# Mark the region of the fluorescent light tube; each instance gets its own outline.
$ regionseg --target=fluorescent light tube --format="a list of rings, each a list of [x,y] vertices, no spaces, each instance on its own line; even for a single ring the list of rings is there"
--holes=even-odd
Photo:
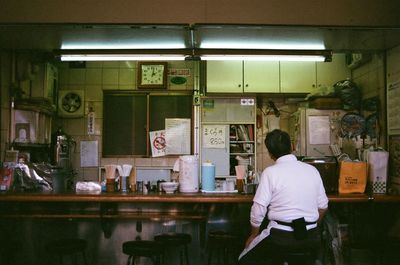
[[[155,54],[149,55],[144,54],[139,55],[123,54],[69,54],[67,55],[61,55],[61,61],[138,61],[136,60],[143,61],[172,61],[185,60],[185,55],[172,55],[168,54],[164,55],[153,55]]]
[[[319,55],[202,55],[200,56],[201,60],[234,60],[255,61],[317,61],[322,62],[326,60],[325,56]]]

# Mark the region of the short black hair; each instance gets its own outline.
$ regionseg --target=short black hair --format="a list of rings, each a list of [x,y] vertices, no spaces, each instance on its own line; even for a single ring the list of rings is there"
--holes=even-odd
[[[267,134],[265,140],[265,145],[271,155],[276,159],[280,157],[291,153],[291,142],[289,134],[287,132],[277,129],[276,129],[268,133]]]

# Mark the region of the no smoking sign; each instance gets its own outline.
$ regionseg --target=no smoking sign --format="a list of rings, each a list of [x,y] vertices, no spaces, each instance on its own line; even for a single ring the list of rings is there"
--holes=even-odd
[[[154,131],[150,132],[150,140],[151,144],[152,156],[155,157],[163,156],[165,155],[166,145],[165,130],[160,130],[158,131]]]

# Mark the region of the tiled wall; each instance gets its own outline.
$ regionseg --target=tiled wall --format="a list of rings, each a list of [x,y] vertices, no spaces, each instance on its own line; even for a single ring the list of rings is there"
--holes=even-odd
[[[97,140],[99,148],[99,164],[103,165],[111,163],[122,164],[128,163],[137,166],[173,166],[177,157],[145,158],[102,158],[102,134],[103,104],[103,90],[136,90],[136,67],[137,63],[132,61],[126,61],[124,62],[87,62],[85,68],[71,68],[68,63],[61,63],[57,65],[59,70],[59,90],[84,90],[85,104],[85,115],[81,118],[56,118],[54,122],[55,129],[60,125],[64,132],[72,136],[76,143],[72,157],[73,168],[77,170],[78,176],[77,180],[97,180],[98,174],[98,167],[88,167],[82,168],[80,165],[80,141]],[[169,62],[168,69],[190,69],[191,75],[186,83],[182,85],[175,85],[168,81],[168,90],[193,90],[193,62]],[[89,107],[93,107],[95,114],[95,135],[87,135],[87,115]]]
[[[364,64],[352,70],[352,80],[361,88],[363,100],[364,99],[375,97],[379,97],[381,109],[379,112],[380,141],[378,144],[381,147],[386,148],[386,110],[382,108],[386,105],[386,91],[385,87],[386,83],[385,78],[385,53],[380,53],[378,54],[372,54],[371,60]],[[371,113],[366,112],[362,114],[366,117]]]

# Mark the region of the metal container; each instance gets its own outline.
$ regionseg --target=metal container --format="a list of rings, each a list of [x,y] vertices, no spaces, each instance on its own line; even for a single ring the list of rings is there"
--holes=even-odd
[[[325,189],[326,193],[337,193],[338,191],[338,179],[339,175],[337,161],[335,157],[323,157],[319,158],[313,157],[306,157],[302,159],[302,161],[312,165],[317,168],[321,176]]]
[[[67,172],[64,168],[58,167],[52,167],[51,170],[50,177],[51,177],[53,192],[56,193],[61,193],[66,191],[66,185],[68,170]]]

